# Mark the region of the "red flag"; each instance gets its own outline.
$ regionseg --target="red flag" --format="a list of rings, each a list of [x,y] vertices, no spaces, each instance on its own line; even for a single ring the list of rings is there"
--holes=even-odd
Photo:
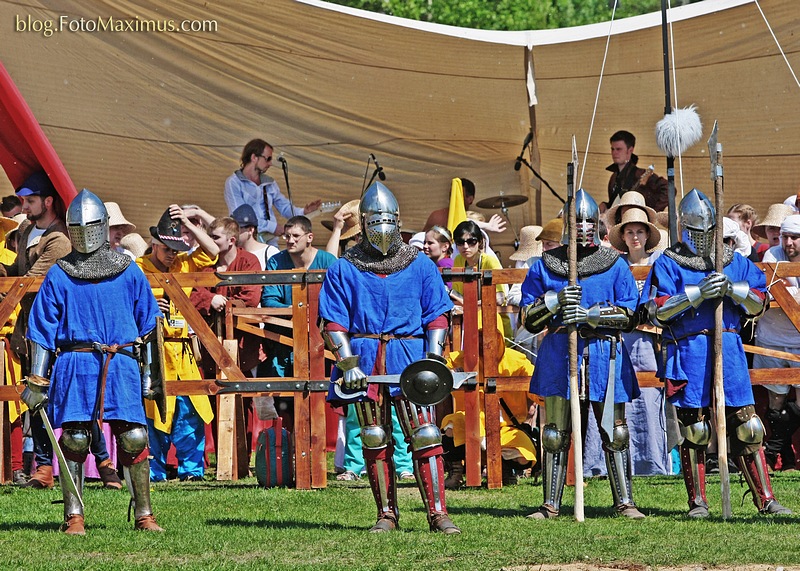
[[[32,112],[4,66],[0,62],[0,164],[14,187],[18,188],[34,171],[41,170],[47,174],[65,205],[69,204],[76,195],[76,190],[65,168]]]

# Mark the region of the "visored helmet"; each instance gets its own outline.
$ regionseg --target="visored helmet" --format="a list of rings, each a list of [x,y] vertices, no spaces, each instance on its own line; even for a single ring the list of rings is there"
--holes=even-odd
[[[577,243],[584,246],[599,245],[600,241],[599,236],[599,209],[595,200],[583,189],[579,189],[575,195],[576,224],[577,228]],[[562,236],[562,244],[569,244],[568,216],[565,215]]]
[[[69,234],[73,247],[76,251],[87,254],[95,251],[108,241],[109,229],[107,211],[102,201],[93,193],[87,189],[83,189],[71,202],[66,213],[66,221]]]
[[[698,189],[694,188],[680,201],[679,216],[682,228],[682,240],[698,255],[708,258],[713,250],[715,239],[713,231],[716,225],[716,213],[710,200]]]
[[[399,224],[399,205],[394,195],[383,183],[376,181],[366,190],[359,206],[362,232],[369,244],[385,256],[397,239],[401,239]]]

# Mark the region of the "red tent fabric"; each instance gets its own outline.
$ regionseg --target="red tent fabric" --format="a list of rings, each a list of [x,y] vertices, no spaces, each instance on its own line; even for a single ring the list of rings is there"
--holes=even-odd
[[[76,189],[56,152],[4,66],[0,62],[0,163],[15,188],[22,184],[28,176],[37,170],[42,170],[49,176],[65,205],[69,204],[76,195]]]

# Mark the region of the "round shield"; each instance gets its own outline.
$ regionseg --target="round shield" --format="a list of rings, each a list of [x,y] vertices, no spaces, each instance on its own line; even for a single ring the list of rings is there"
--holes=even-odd
[[[433,359],[422,359],[407,366],[400,376],[400,386],[405,397],[415,404],[424,405],[436,405],[449,395],[453,388],[453,374],[443,363]]]

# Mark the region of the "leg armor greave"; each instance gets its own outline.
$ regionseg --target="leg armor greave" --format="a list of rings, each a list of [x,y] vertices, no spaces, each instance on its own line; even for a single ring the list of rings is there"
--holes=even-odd
[[[706,474],[705,461],[706,450],[711,438],[711,427],[708,417],[709,409],[676,408],[679,430],[684,441],[680,446],[680,452],[683,476],[687,490],[689,508],[708,508],[705,478]]]
[[[361,436],[366,470],[378,511],[378,520],[387,518],[397,523],[399,516],[396,499],[396,493],[395,472],[393,458],[393,446],[391,434],[391,414],[388,402],[385,398],[381,398],[380,402],[368,401],[353,403],[361,430]]]
[[[571,419],[568,400],[561,397],[545,397],[545,407],[547,423],[543,428],[542,437],[543,461],[542,468],[543,490],[543,504],[552,509],[548,510],[557,514],[559,510],[567,473],[567,465],[570,440]]]
[[[66,462],[67,466],[62,468],[63,471],[68,472],[60,477],[62,491],[64,503],[64,517],[66,522],[71,515],[84,515],[83,507],[81,504],[81,498],[73,494],[65,483],[67,476],[72,478],[81,497],[83,493],[84,475],[84,467],[83,462],[74,461],[68,458]]]
[[[614,501],[614,506],[619,510],[635,505],[632,492],[632,473],[629,446],[629,432],[625,417],[625,403],[616,403],[614,407],[614,425],[610,438],[600,429],[608,475]],[[604,403],[593,403],[595,418],[602,418]]]
[[[413,465],[416,479],[428,516],[429,522],[436,515],[447,514],[444,483],[444,467],[442,459],[442,436],[436,424],[434,407],[415,404],[402,397],[394,401],[399,422],[404,434],[411,445]]]

